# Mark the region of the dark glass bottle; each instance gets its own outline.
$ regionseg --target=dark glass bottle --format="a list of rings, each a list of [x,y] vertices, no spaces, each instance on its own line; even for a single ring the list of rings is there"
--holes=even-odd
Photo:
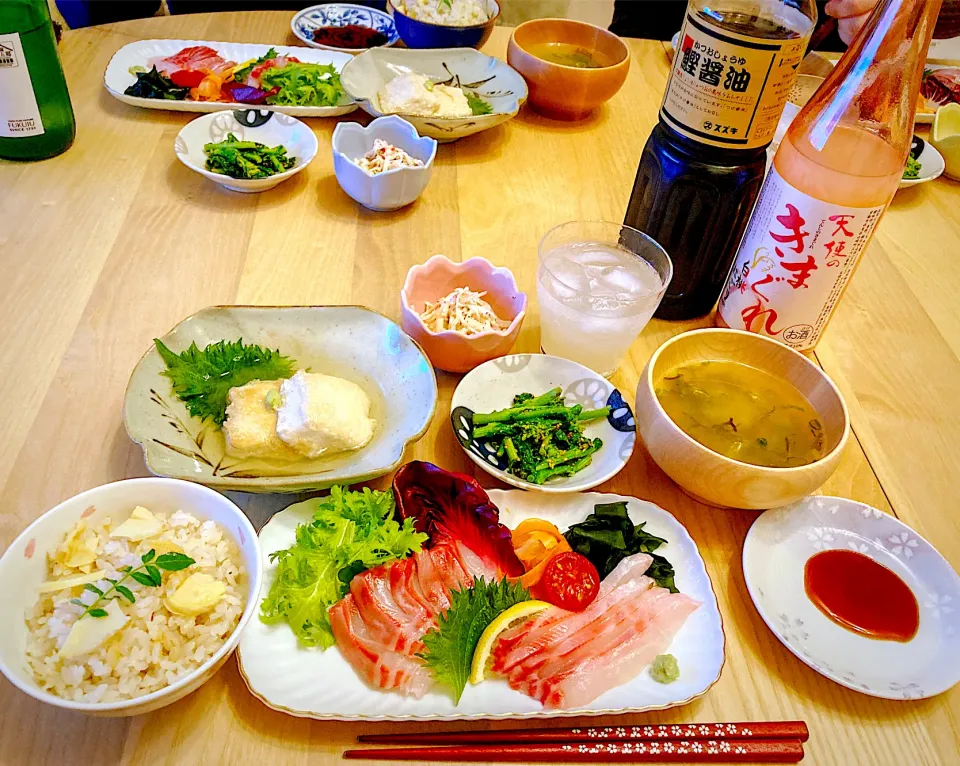
[[[0,0],[0,158],[19,160],[39,160],[59,154],[71,145],[75,136],[75,119],[58,53],[47,0]]]
[[[710,311],[719,295],[763,181],[766,158],[765,149],[746,152],[715,149],[696,144],[675,133],[661,123],[654,128],[642,155],[625,219],[626,224],[642,230],[654,239],[667,251],[674,263],[674,277],[656,313],[657,318],[676,320],[702,316]]]
[[[708,314],[718,297],[762,184],[766,161],[765,149],[773,137],[817,16],[814,0],[689,0],[659,115],[659,121],[644,148],[624,223],[653,237],[668,253],[674,265],[674,277],[655,316],[667,319],[687,319]]]

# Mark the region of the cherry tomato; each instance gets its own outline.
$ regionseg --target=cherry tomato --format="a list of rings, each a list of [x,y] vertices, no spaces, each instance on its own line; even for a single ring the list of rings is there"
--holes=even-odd
[[[194,88],[200,85],[206,75],[203,71],[185,70],[179,70],[171,73],[170,78],[174,84],[180,87]]]
[[[534,587],[533,595],[537,598],[571,611],[581,611],[594,601],[599,590],[600,578],[596,568],[584,555],[570,551],[557,554],[549,559],[538,582]]]

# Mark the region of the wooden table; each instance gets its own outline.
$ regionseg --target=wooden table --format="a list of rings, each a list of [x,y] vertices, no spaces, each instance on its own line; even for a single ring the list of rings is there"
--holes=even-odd
[[[121,425],[121,400],[128,375],[151,341],[188,315],[210,304],[364,304],[397,318],[399,288],[407,269],[440,251],[455,259],[481,255],[512,268],[524,289],[534,293],[537,240],[551,225],[573,219],[622,219],[641,149],[654,122],[669,64],[661,43],[631,41],[635,61],[624,89],[598,114],[579,124],[554,123],[524,112],[508,124],[440,149],[432,182],[418,204],[393,214],[372,213],[359,208],[339,189],[325,148],[306,172],[267,194],[231,194],[182,166],[173,156],[173,140],[189,115],[136,109],[116,102],[102,88],[102,73],[112,53],[127,42],[150,36],[292,44],[286,12],[152,18],[66,33],[62,53],[80,130],[75,146],[59,158],[36,164],[0,163],[0,257],[4,303],[0,316],[0,548],[47,508],[87,487],[145,473],[142,459]],[[856,435],[824,493],[847,496],[896,513],[960,567],[960,522],[954,482],[960,474],[960,265],[960,184],[944,179],[899,193],[816,356],[847,396]],[[960,743],[960,689],[923,702],[892,702],[856,694],[820,676],[792,656],[762,623],[747,595],[740,567],[741,542],[756,513],[711,510],[684,497],[639,447],[628,468],[602,489],[648,498],[673,512],[688,528],[705,556],[725,620],[728,658],[721,680],[705,697],[681,709],[643,716],[645,722],[805,719],[812,730],[807,761],[818,764],[957,764]],[[96,719],[65,713],[35,702],[0,680],[0,764],[338,763],[340,751],[360,732],[394,730],[401,726],[313,722],[270,711],[247,693],[232,661],[210,683],[178,705],[135,719]],[[632,391],[649,353],[667,337],[710,321],[679,323],[653,322],[636,343],[615,382]],[[473,470],[440,415],[410,454],[456,470]],[[239,497],[258,524],[290,497]],[[534,304],[516,349],[538,349],[538,321]],[[446,412],[457,377],[441,373],[439,413]],[[498,28],[486,49],[503,57],[509,30]],[[311,122],[327,148],[335,119]]]

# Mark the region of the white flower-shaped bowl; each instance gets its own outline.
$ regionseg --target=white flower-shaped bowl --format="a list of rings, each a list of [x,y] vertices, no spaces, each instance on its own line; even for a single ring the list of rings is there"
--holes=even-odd
[[[271,189],[300,172],[314,159],[318,150],[318,141],[312,130],[304,123],[294,117],[268,110],[248,109],[214,112],[195,119],[183,127],[175,140],[175,154],[184,165],[230,190],[247,193],[261,192]],[[204,144],[222,142],[231,132],[240,140],[255,141],[270,147],[281,145],[287,148],[287,157],[294,157],[296,162],[290,170],[262,179],[237,179],[207,170]]]
[[[423,264],[412,267],[408,272],[401,294],[401,323],[404,331],[420,344],[435,367],[451,372],[464,373],[487,361],[507,354],[515,343],[525,316],[527,297],[519,288],[513,274],[506,268],[496,267],[488,260],[478,257],[462,262],[454,262],[442,255],[435,255]],[[492,330],[469,336],[453,331],[435,332],[427,328],[420,317],[427,302],[435,302],[459,287],[469,287],[473,290],[486,293],[485,298],[500,318],[510,324],[502,330]]]
[[[339,184],[348,195],[363,206],[376,211],[391,211],[409,205],[421,195],[428,183],[437,149],[437,141],[428,137],[420,137],[414,126],[398,116],[392,115],[375,119],[366,127],[353,123],[341,123],[336,126],[332,138],[332,148],[335,174]],[[401,167],[371,176],[359,167],[354,160],[361,158],[371,149],[378,138],[396,146],[425,164],[418,167]]]
[[[259,607],[259,596],[264,572],[255,530],[239,507],[223,495],[193,482],[164,478],[138,478],[115,482],[88,490],[66,500],[45,513],[18,536],[0,558],[0,611],[4,616],[4,630],[0,631],[0,672],[22,692],[42,702],[69,710],[103,716],[127,716],[144,714],[176,702],[198,688],[215,674],[236,648],[242,631]],[[106,703],[76,702],[59,697],[42,689],[34,679],[25,657],[28,635],[25,614],[34,604],[37,586],[47,579],[47,557],[81,518],[89,518],[94,522],[103,517],[122,520],[138,505],[167,514],[182,510],[202,519],[215,521],[238,547],[246,575],[246,603],[238,624],[217,652],[201,666],[162,689],[128,700]]]

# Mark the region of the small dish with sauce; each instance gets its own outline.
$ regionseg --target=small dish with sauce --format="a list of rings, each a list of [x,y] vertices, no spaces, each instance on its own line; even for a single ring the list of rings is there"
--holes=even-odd
[[[849,418],[842,396],[828,376],[805,356],[769,338],[737,330],[705,329],[684,333],[667,341],[654,353],[643,372],[637,394],[636,413],[638,429],[653,459],[687,494],[704,503],[723,508],[767,509],[792,503],[818,489],[837,468],[849,434]]]
[[[613,33],[584,22],[562,19],[538,19],[523,23],[514,30],[508,45],[508,63],[522,75],[528,84],[530,105],[536,111],[549,117],[564,120],[579,120],[613,97],[622,87],[630,68],[630,53],[625,43]]]
[[[932,545],[895,517],[861,503],[838,497],[808,497],[795,504],[761,514],[748,532],[743,549],[743,568],[748,591],[763,620],[775,635],[798,658],[823,675],[857,692],[890,699],[920,699],[940,694],[960,682],[960,654],[956,650],[960,627],[960,577]]]
[[[515,343],[526,313],[527,295],[519,289],[515,278],[509,269],[494,266],[489,260],[478,257],[457,263],[442,255],[434,255],[426,263],[410,268],[401,292],[401,324],[405,332],[421,345],[435,367],[451,372],[466,372],[489,360],[506,355]],[[480,299],[488,306],[496,320],[468,332],[448,329],[448,323],[429,322],[429,309],[445,299],[452,299],[460,288],[468,288],[473,295],[482,294]]]
[[[306,8],[298,12],[291,21],[291,30],[297,38],[310,47],[354,54],[375,47],[390,47],[400,40],[392,15],[378,9],[349,3],[327,3]]]

